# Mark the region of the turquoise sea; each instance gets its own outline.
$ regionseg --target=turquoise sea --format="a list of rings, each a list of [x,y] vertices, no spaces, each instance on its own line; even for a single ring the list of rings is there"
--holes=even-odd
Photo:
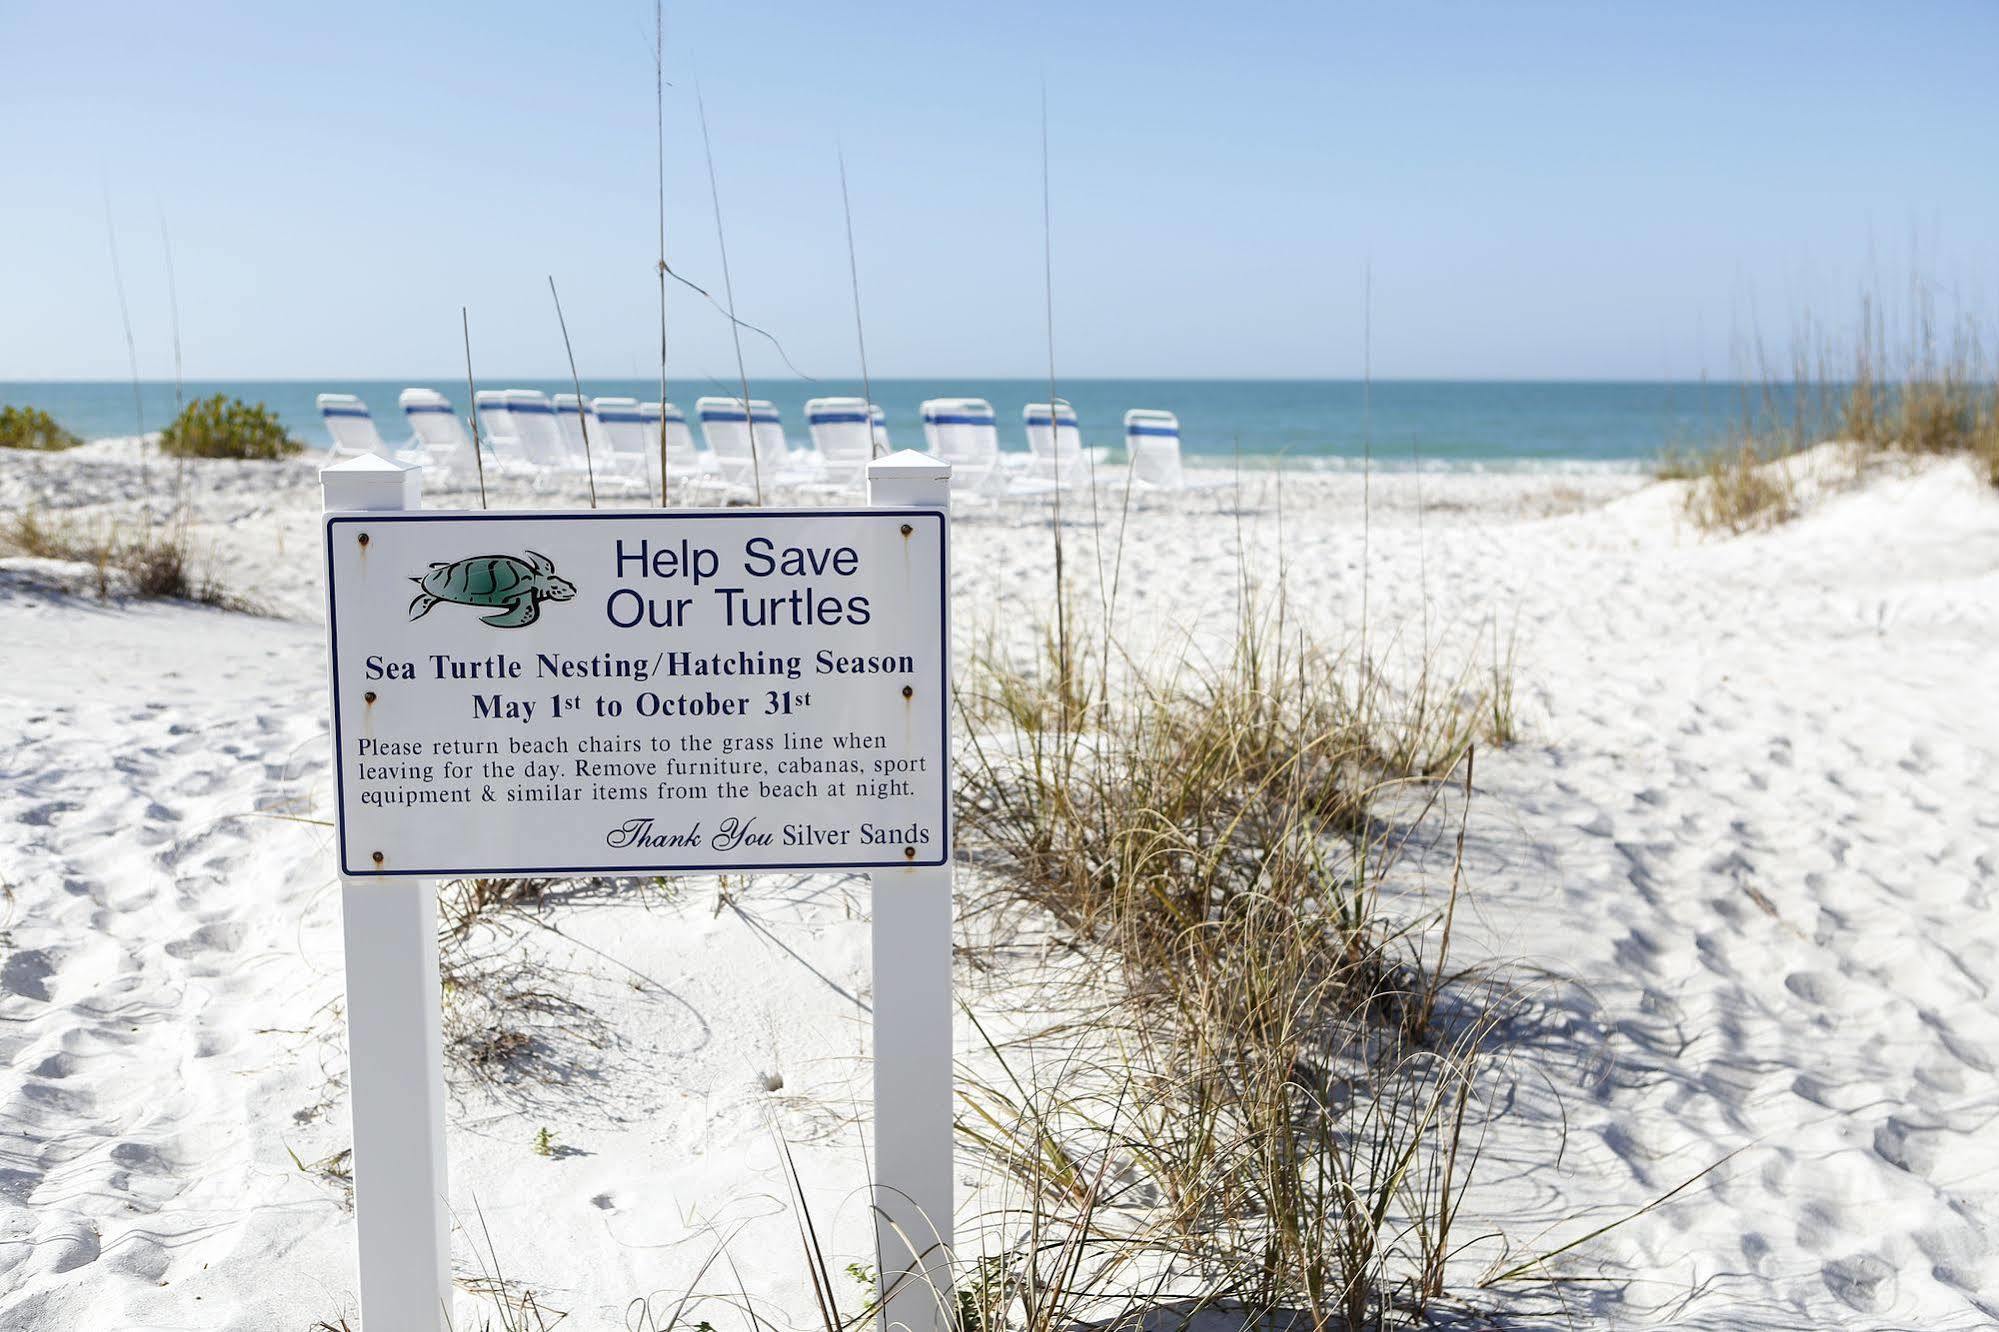
[[[1491,468],[1548,467],[1643,467],[1665,450],[1697,448],[1721,439],[1763,400],[1761,386],[1719,382],[1597,382],[1429,381],[1149,380],[1074,379],[1058,381],[1057,392],[1076,407],[1087,444],[1119,445],[1124,411],[1136,407],[1168,409],[1181,418],[1184,452],[1214,456],[1277,457],[1307,465],[1349,467],[1368,453],[1383,467]],[[329,441],[313,402],[324,391],[354,392],[370,404],[385,437],[396,443],[408,438],[396,395],[412,382],[441,391],[463,410],[468,400],[464,381],[372,381],[331,378],[305,381],[187,382],[187,398],[221,392],[265,403],[306,443],[322,447]],[[175,397],[172,383],[143,382],[137,414],[130,382],[0,382],[0,403],[39,406],[86,439],[134,433],[136,414],[150,431],[172,419]],[[983,396],[996,407],[1003,448],[1025,450],[1020,408],[1047,396],[1047,381],[967,378],[947,380],[882,379],[873,381],[874,398],[885,410],[892,443],[921,448],[920,402],[933,396]],[[813,396],[860,395],[859,381],[751,380],[751,395],[774,401],[799,444],[805,443],[803,403]],[[656,398],[657,381],[589,379],[585,394]],[[691,411],[695,397],[736,392],[734,386],[669,380],[669,397]],[[481,388],[530,387],[552,394],[571,390],[568,380],[491,380]]]

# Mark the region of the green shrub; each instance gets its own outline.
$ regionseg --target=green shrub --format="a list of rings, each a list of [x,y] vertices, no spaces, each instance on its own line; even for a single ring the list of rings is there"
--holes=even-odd
[[[292,456],[304,446],[289,437],[274,413],[261,403],[252,404],[221,394],[191,402],[160,436],[160,450],[174,456],[271,460]]]
[[[0,447],[45,451],[59,451],[76,447],[83,442],[78,436],[59,425],[46,411],[32,407],[0,406]]]

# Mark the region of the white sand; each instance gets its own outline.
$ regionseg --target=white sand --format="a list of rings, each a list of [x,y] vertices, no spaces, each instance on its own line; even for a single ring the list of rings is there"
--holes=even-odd
[[[1292,605],[1332,642],[1360,621],[1365,485],[1369,634],[1383,653],[1419,653],[1428,620],[1447,657],[1474,650],[1443,624],[1516,626],[1523,738],[1480,757],[1469,848],[1475,917],[1464,942],[1535,986],[1537,1019],[1510,1033],[1511,1108],[1494,1123],[1463,1233],[1504,1225],[1521,1256],[1568,1242],[1739,1153],[1670,1203],[1557,1260],[1569,1282],[1468,1291],[1497,1252],[1473,1249],[1453,1276],[1475,1305],[1590,1325],[1986,1327],[1999,1322],[1999,1002],[1993,998],[1999,732],[1999,497],[1953,461],[1807,491],[1804,517],[1767,535],[1700,541],[1679,523],[1676,488],[1613,475],[1298,476],[1249,479],[1240,541],[1267,588],[1282,550]],[[297,1328],[352,1315],[352,1218],[340,1183],[306,1169],[346,1146],[338,905],[326,828],[328,796],[314,478],[307,464],[194,466],[202,527],[229,586],[289,618],[95,600],[74,570],[0,563],[0,877],[9,892],[0,957],[0,1329]],[[473,954],[553,1001],[526,1019],[539,1042],[529,1078],[455,1076],[450,1148],[462,1276],[493,1260],[582,1328],[631,1326],[630,1300],[679,1289],[726,1232],[747,1287],[787,1325],[811,1323],[770,1125],[782,1126],[836,1253],[863,1260],[868,955],[862,882],[769,876],[720,894],[713,878],[613,897],[581,890],[472,939]],[[1227,624],[1234,602],[1238,525],[1226,490],[1137,506],[1123,553],[1120,606],[1129,633]],[[958,527],[959,623],[1022,639],[1048,595],[1048,530],[1015,512],[968,514]],[[106,442],[69,457],[0,456],[0,513],[32,502],[94,520],[131,516],[145,500],[134,447]],[[1094,577],[1098,528],[1069,526],[1071,565]],[[1109,563],[1120,497],[1099,499]],[[974,1004],[997,982],[963,971]]]

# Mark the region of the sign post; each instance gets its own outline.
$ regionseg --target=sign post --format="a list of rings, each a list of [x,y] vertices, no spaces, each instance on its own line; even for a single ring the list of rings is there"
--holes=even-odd
[[[435,881],[428,878],[373,880],[343,875],[341,881],[354,1185],[363,1326],[370,1328],[445,1328],[449,1326],[451,1285],[441,1012]],[[329,512],[396,513],[420,507],[421,469],[369,455],[322,469],[323,507]]]
[[[714,870],[867,870],[874,880],[875,1221],[885,1328],[938,1332],[947,1322],[952,1193],[948,464],[906,452],[870,464],[870,505],[852,509],[728,509],[494,513],[420,512],[415,470],[369,457],[323,471],[339,868],[343,883],[362,1311],[367,1326],[429,1326],[448,1317],[449,1267],[435,886],[440,877],[647,875]]]
[[[952,872],[948,860],[942,866],[875,871],[872,878],[873,1009],[876,1227],[882,1332],[943,1332],[952,1303],[948,1263],[953,1234]],[[951,465],[907,450],[869,464],[869,502],[879,506],[933,508],[948,513]],[[939,686],[948,705],[950,690],[948,649]]]

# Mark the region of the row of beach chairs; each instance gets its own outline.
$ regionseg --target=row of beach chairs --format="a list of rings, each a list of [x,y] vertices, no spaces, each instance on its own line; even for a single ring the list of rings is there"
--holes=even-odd
[[[698,445],[684,413],[675,404],[506,389],[477,391],[474,404],[487,470],[542,486],[572,483],[588,474],[606,485],[650,492],[658,489],[662,439],[669,482],[741,496],[781,489],[830,494],[862,492],[868,461],[891,450],[882,409],[857,397],[812,398],[805,408],[811,448],[792,449],[776,407],[766,400],[703,396],[695,405],[703,445]],[[1002,454],[994,409],[984,398],[945,398],[922,403],[926,452],[953,464],[953,490],[970,498],[1033,498],[1091,485],[1097,454],[1084,450],[1075,412],[1068,403],[1030,403],[1022,411],[1028,454]],[[412,432],[409,443],[395,448],[382,437],[365,402],[351,394],[323,393],[316,399],[338,457],[371,454],[422,464],[456,483],[474,473],[473,437],[447,397],[433,389],[407,388],[398,399]],[[1154,490],[1187,489],[1181,466],[1179,424],[1171,412],[1141,409],[1126,413],[1124,424],[1132,480]]]

